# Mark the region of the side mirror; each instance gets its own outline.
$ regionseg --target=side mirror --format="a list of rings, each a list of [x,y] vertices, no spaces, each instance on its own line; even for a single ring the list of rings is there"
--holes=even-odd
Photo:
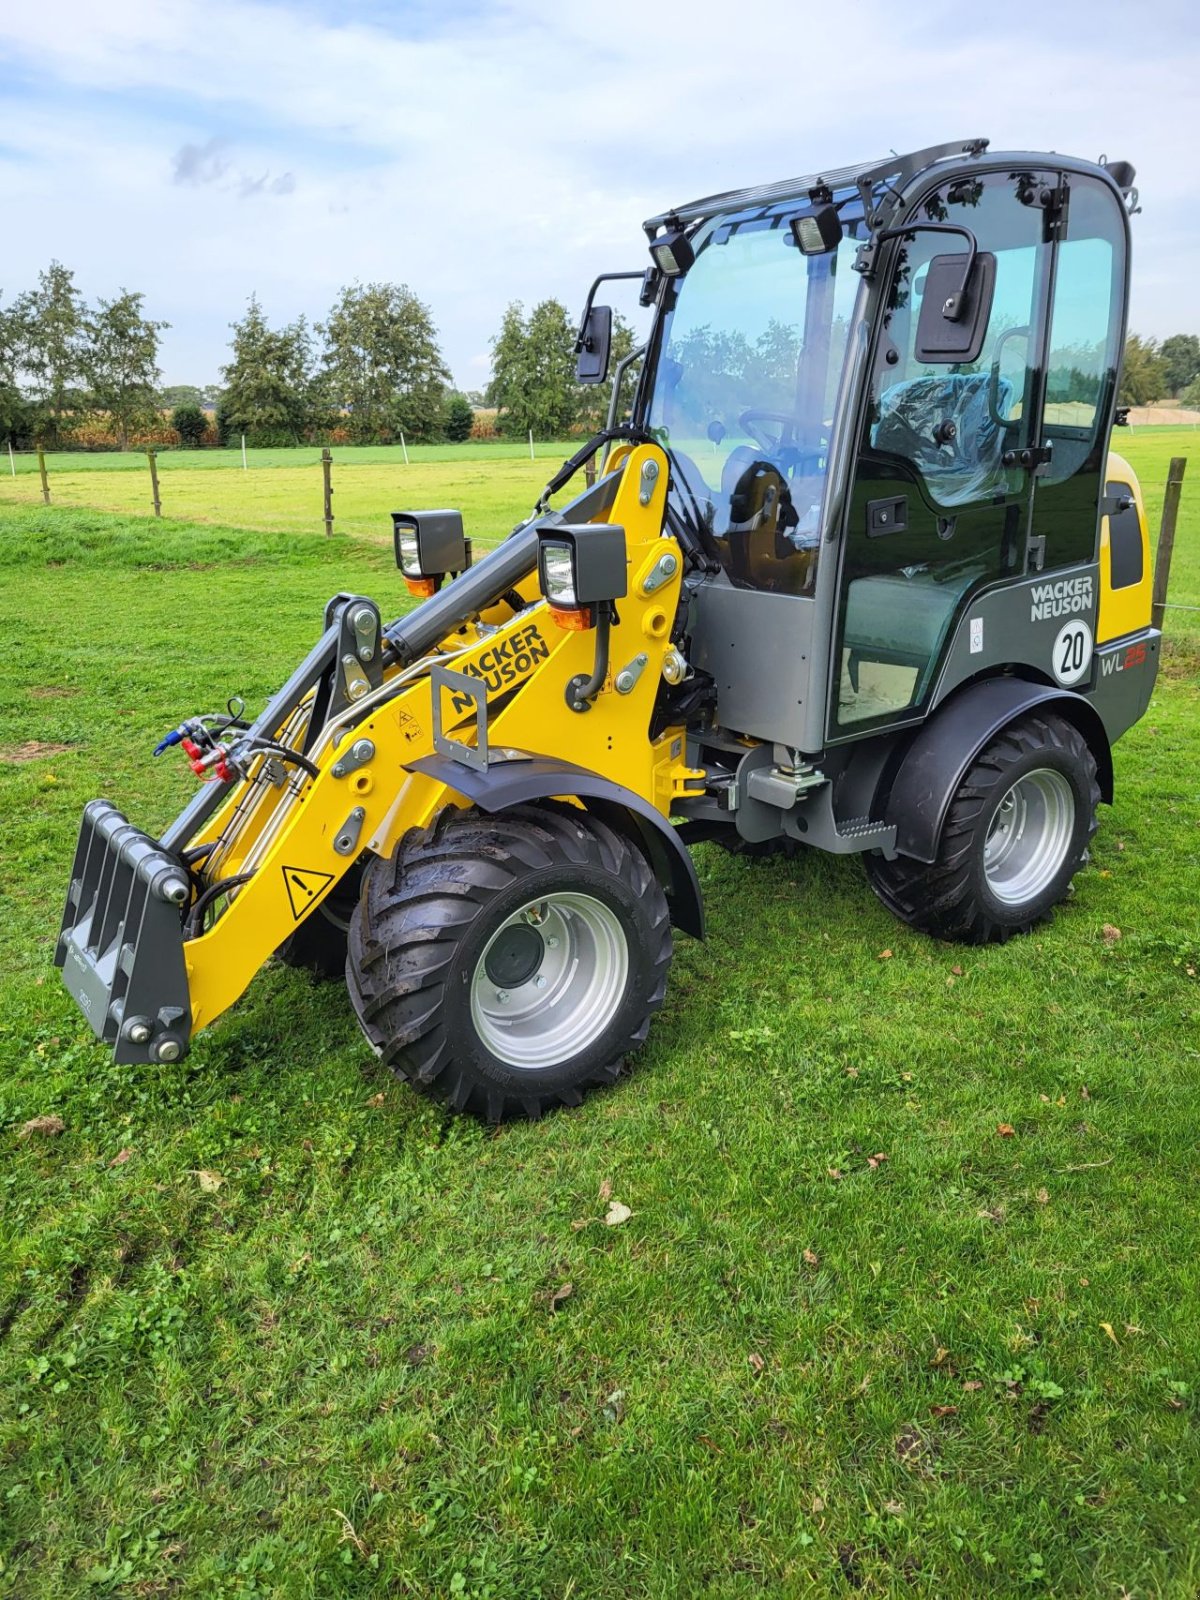
[[[962,254],[935,256],[928,264],[915,345],[915,360],[922,364],[970,363],[978,358],[989,321],[994,295],[996,266],[995,255],[980,251],[975,257],[964,283],[964,258]]]
[[[612,335],[612,308],[604,305],[591,305],[576,341],[577,362],[576,371],[577,381],[583,384],[601,384],[607,379]]]

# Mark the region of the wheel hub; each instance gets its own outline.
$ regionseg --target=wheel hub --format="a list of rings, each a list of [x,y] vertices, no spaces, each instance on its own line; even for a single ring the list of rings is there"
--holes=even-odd
[[[1075,812],[1074,792],[1065,776],[1054,768],[1042,768],[1026,773],[1002,796],[989,825],[983,852],[984,873],[990,890],[998,901],[1017,906],[1037,897],[1056,877],[1068,855],[1074,828]]]
[[[504,926],[489,945],[485,958],[484,967],[486,978],[500,989],[512,990],[533,978],[541,966],[545,952],[545,943],[537,928],[526,922],[515,922]]]
[[[510,1066],[529,1069],[551,1067],[571,1059],[592,1044],[612,1022],[625,996],[630,966],[627,936],[618,915],[603,901],[586,892],[562,891],[544,896],[512,913],[491,936],[476,967],[471,984],[471,1016],[478,1037],[493,1055]]]

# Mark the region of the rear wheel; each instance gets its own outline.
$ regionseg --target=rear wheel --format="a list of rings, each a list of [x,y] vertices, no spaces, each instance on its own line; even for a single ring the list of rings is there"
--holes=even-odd
[[[494,1121],[521,1115],[535,1117],[554,1105],[577,1105],[588,1088],[615,1080],[626,1056],[644,1043],[652,1015],[662,1004],[672,951],[669,917],[663,892],[642,853],[612,829],[575,807],[527,806],[492,816],[449,808],[431,828],[405,836],[392,860],[371,865],[351,925],[346,973],[349,990],[364,1033],[383,1059],[418,1091]]]
[[[879,855],[864,858],[869,881],[882,902],[905,922],[937,937],[974,944],[1002,941],[1049,918],[1053,907],[1065,897],[1096,829],[1100,796],[1094,757],[1078,729],[1056,716],[1029,716],[1003,731],[976,758],[955,794],[945,822],[937,860],[932,865],[901,857],[889,862]]]

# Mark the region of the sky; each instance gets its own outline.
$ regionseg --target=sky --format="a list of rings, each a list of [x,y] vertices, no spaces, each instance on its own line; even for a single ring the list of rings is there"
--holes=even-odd
[[[1200,331],[1200,180],[1194,148],[1200,120],[1200,13],[1191,0],[1048,0],[1027,10],[896,0],[679,0],[664,6],[640,0],[375,0],[367,3],[278,0],[64,0],[51,7],[0,5],[0,289],[6,302],[55,257],[71,267],[89,300],[128,288],[145,293],[147,314],[170,322],[160,354],[165,383],[213,383],[227,357],[228,327],[256,292],[270,321],[320,320],[346,282],[403,281],[430,306],[455,382],[471,390],[487,383],[490,342],[507,302],[558,297],[575,313],[596,273],[646,265],[642,218],[699,196],[957,139],[990,137],[993,149],[1044,149],[1134,162],[1144,211],[1134,219],[1132,329],[1151,336]]]

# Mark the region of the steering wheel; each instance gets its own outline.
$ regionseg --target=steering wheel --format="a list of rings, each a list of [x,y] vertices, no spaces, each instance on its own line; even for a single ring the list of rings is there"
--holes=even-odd
[[[805,420],[796,414],[770,410],[750,408],[740,413],[737,424],[770,456],[777,456],[787,449],[798,450],[796,438],[799,429],[805,425]],[[829,445],[828,435],[823,430],[818,433],[816,443],[802,454],[814,454]],[[780,426],[778,438],[773,437],[756,424],[774,423]]]

